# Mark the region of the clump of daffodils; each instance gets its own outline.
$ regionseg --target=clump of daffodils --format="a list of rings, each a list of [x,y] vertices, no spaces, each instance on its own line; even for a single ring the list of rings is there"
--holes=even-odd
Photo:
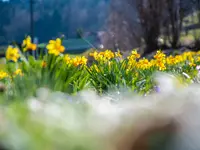
[[[148,59],[144,58],[142,59],[140,59],[136,65],[137,68],[140,69],[144,70],[147,69],[151,68],[153,65]]]
[[[131,55],[127,57],[129,66],[132,67],[134,67],[136,65],[137,59],[139,59],[141,57],[139,53],[138,55],[138,52],[135,50],[134,49],[131,53]]]
[[[106,61],[110,60],[116,56],[119,57],[121,57],[120,52],[119,52],[115,54],[111,51],[109,50],[105,50],[107,51],[102,51],[98,53],[97,51],[96,51],[92,53],[90,53],[90,57],[91,55],[95,60],[100,61]]]
[[[9,79],[13,77],[19,76],[23,76],[23,73],[21,69],[17,69],[11,74],[7,73],[9,72],[3,71],[1,69],[0,74],[0,80]]]
[[[84,56],[77,56],[73,58],[72,58],[68,55],[66,54],[64,57],[64,61],[66,64],[75,66],[75,67],[83,65],[87,65],[87,63],[88,59]]]
[[[23,78],[26,78],[29,73],[28,72],[36,73],[38,78],[45,76],[51,76],[51,78],[57,78],[58,76],[63,74],[63,82],[59,81],[62,83],[66,82],[68,73],[64,71],[74,68],[74,75],[79,71],[83,71],[85,75],[86,79],[80,85],[78,82],[74,82],[76,89],[81,89],[86,85],[91,86],[97,90],[97,91],[104,92],[104,90],[115,87],[126,86],[131,89],[142,94],[149,93],[153,91],[155,86],[152,81],[152,77],[153,73],[157,71],[173,73],[174,74],[179,74],[182,78],[183,81],[187,81],[189,83],[198,81],[196,79],[199,75],[198,71],[195,67],[200,65],[200,52],[185,52],[181,54],[177,55],[173,55],[167,56],[161,50],[157,51],[152,59],[142,58],[137,50],[133,50],[129,56],[123,58],[120,51],[114,52],[111,50],[99,51],[95,51],[89,54],[89,56],[93,57],[94,61],[91,63],[87,57],[88,56],[77,56],[73,57],[66,53],[65,48],[63,44],[63,41],[60,37],[54,40],[50,40],[48,44],[43,48],[49,52],[45,55],[39,56],[40,52],[36,51],[42,48],[34,44],[29,36],[22,42],[22,50],[16,47],[9,46],[6,52],[6,58],[8,61],[7,65],[11,62],[16,62],[8,65],[9,67],[14,66],[13,71],[17,68],[22,70],[11,75],[13,78],[19,75]],[[30,56],[28,53],[24,53],[29,50],[36,50],[35,54],[34,52],[35,57]],[[7,79],[5,75],[2,72],[2,77],[0,80]],[[60,84],[58,83],[55,87],[59,89]],[[65,86],[69,86],[67,82]],[[25,56],[22,54],[28,54]],[[47,72],[51,72],[50,74]]]
[[[75,66],[86,65],[88,60],[87,59],[85,56],[77,56],[71,60],[73,65]]]
[[[153,64],[157,67],[158,67],[159,70],[162,71],[160,70],[165,70],[166,68],[165,63],[166,65],[166,55],[160,51],[157,51],[156,55],[154,55],[154,59],[156,60],[153,60]]]

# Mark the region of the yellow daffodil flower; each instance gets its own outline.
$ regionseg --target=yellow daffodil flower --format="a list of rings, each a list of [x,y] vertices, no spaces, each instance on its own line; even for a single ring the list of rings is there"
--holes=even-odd
[[[17,62],[20,56],[18,48],[13,48],[12,46],[8,46],[7,50],[6,51],[6,59],[9,60],[16,62]]]
[[[22,70],[21,69],[17,69],[14,73],[14,76],[21,75],[19,76],[23,76]]]
[[[71,59],[69,55],[65,55],[64,58],[64,60],[66,64],[70,64],[71,63]]]
[[[46,61],[42,61],[41,66],[43,68],[45,68],[47,65]]]
[[[10,76],[4,71],[0,71],[0,80],[1,80],[6,78]]]
[[[35,51],[37,49],[37,45],[33,43],[32,44],[31,38],[29,35],[25,40],[24,38],[22,45],[24,53],[25,52],[29,50],[31,50]]]
[[[80,56],[82,57],[78,56],[72,59],[72,61],[73,65],[76,66],[82,65],[86,65],[88,60],[85,56]]]
[[[59,54],[64,52],[65,50],[65,48],[62,44],[62,42],[60,38],[55,39],[57,40],[50,40],[48,45],[45,47],[48,49],[48,53],[51,54],[58,56]]]
[[[116,52],[115,53],[115,57],[123,58],[122,57],[122,53],[121,55],[120,51]]]

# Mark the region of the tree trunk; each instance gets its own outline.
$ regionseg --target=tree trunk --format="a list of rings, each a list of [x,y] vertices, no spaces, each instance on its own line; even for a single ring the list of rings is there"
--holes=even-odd
[[[145,40],[146,46],[144,54],[145,54],[145,55],[150,53],[156,50],[158,50],[157,39],[153,38],[149,38]]]

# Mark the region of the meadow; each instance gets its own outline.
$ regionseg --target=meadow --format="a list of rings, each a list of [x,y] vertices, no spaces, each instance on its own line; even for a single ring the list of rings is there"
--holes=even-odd
[[[75,94],[81,90],[90,89],[94,89],[97,93],[102,94],[108,91],[117,90],[123,88],[142,95],[154,92],[159,89],[153,79],[153,75],[157,72],[164,72],[171,73],[178,77],[182,83],[186,83],[186,84],[197,81],[198,71],[200,63],[200,52],[185,52],[181,54],[172,56],[173,55],[167,56],[159,49],[152,59],[143,58],[138,54],[137,50],[133,50],[129,57],[124,58],[119,50],[117,53],[110,50],[101,51],[95,50],[89,54],[89,57],[83,56],[71,56],[67,54],[63,54],[63,52],[68,50],[62,45],[62,39],[58,38],[54,40],[50,40],[47,46],[46,45],[46,53],[42,53],[44,50],[37,51],[37,45],[32,43],[30,37],[27,37],[22,43],[21,49],[15,46],[8,46],[6,53],[6,63],[2,68],[0,75],[1,82],[5,85],[6,89],[9,86],[13,93],[12,97],[15,97],[19,95],[24,97],[31,96],[37,88],[46,87],[54,91],[61,91],[70,94]]]
[[[124,57],[120,51],[114,52],[110,50],[101,51],[93,50],[88,57],[84,56],[70,56],[63,52],[68,50],[62,45],[62,38],[50,40],[45,49],[39,51],[36,44],[32,43],[31,39],[28,35],[22,42],[21,48],[14,45],[8,47],[5,53],[6,61],[1,68],[0,75],[0,100],[1,104],[0,111],[1,120],[0,127],[0,146],[5,147],[9,150],[53,150],[57,149],[62,150],[95,150],[99,149],[112,150],[122,149],[127,150],[131,150],[133,142],[142,131],[156,123],[156,126],[161,126],[170,122],[170,118],[179,116],[181,112],[192,111],[183,108],[182,105],[195,104],[199,97],[200,65],[200,51],[194,52],[185,52],[181,54],[167,56],[159,49],[152,59],[142,58],[137,50],[133,50],[128,57]],[[162,139],[161,136],[157,136],[157,140],[153,142],[152,149],[157,150],[163,149]],[[184,144],[180,140],[179,145]],[[139,128],[142,124],[144,128]]]

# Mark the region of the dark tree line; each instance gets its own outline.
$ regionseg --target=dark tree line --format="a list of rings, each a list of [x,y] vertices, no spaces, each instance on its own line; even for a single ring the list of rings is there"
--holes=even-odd
[[[67,35],[65,37],[72,38],[76,37],[76,30],[81,27],[83,30],[88,32],[93,31],[98,31],[102,26],[107,15],[106,9],[108,5],[108,0],[96,0],[98,1],[90,0],[34,0],[34,35],[38,37],[41,42],[45,42],[51,38],[55,37],[61,34]],[[30,21],[29,0],[11,0],[8,2],[4,2],[0,0],[0,44],[5,44],[10,41],[15,40],[22,40],[26,34],[30,34]]]
[[[198,24],[200,25],[200,0],[94,0],[34,0],[34,18],[35,36],[39,37],[39,42],[46,42],[50,39],[62,34],[69,38],[81,37],[77,33],[77,29],[81,29],[82,31],[91,32],[102,30],[104,31],[101,35],[101,40],[106,48],[115,50],[119,49],[124,50],[131,50],[132,48],[144,46],[144,52],[148,53],[157,49],[160,47],[159,40],[161,36],[165,44],[176,49],[181,45],[180,40],[181,34],[184,30],[183,23],[184,17],[193,12],[191,11],[197,11]],[[30,33],[30,18],[29,5],[28,1],[22,0],[11,0],[8,2],[3,2],[0,0],[0,44],[5,44],[13,40],[22,40],[26,34]],[[194,33],[195,41],[200,44],[198,34]]]

